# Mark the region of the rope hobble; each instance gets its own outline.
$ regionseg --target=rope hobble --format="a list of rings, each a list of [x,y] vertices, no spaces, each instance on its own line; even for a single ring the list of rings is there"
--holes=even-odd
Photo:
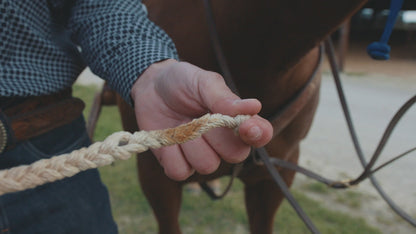
[[[53,158],[39,160],[29,165],[24,165],[0,171],[0,195],[12,192],[20,191],[75,175],[79,172],[112,164],[116,160],[126,160],[130,158],[133,153],[138,153],[143,152],[151,148],[155,149],[170,145],[179,144],[192,140],[199,137],[213,128],[222,127],[232,128],[237,130],[240,124],[249,118],[249,116],[243,115],[232,117],[219,114],[207,114],[199,118],[174,128],[151,131],[140,131],[132,134],[128,132],[117,132],[109,136],[102,142],[97,142],[86,148],[81,148],[70,153],[52,157]]]

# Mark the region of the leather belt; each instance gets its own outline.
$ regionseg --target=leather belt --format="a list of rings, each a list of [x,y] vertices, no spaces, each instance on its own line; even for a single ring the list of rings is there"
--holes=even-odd
[[[4,150],[7,144],[7,133],[6,128],[3,123],[4,122],[0,121],[0,153]]]
[[[70,88],[55,94],[42,96],[22,98],[4,97],[0,97],[0,154],[4,151],[12,148],[18,143],[40,135],[71,122],[81,115],[85,105],[81,99],[72,97]]]

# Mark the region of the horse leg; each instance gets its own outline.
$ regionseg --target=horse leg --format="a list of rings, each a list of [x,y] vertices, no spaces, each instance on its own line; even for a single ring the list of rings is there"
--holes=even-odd
[[[156,158],[148,151],[146,153],[140,154],[137,159],[140,183],[143,191],[151,206],[159,226],[159,233],[164,234],[177,234],[181,233],[178,220],[181,202],[182,192],[182,186],[178,183],[170,179],[165,175]]]
[[[245,183],[245,203],[249,221],[250,231],[252,233],[262,233],[269,234],[273,233],[273,221],[277,210],[284,198],[283,194],[271,177],[269,175],[267,178],[253,183]],[[279,171],[284,180],[289,187],[292,183],[295,175],[295,171],[286,170],[284,169]],[[297,147],[289,156],[291,163],[296,163],[299,156],[299,148]]]

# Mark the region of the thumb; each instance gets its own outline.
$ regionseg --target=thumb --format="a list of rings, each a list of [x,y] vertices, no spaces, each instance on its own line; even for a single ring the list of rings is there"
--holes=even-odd
[[[232,92],[226,84],[222,76],[217,73],[203,70],[197,74],[198,88],[199,95],[201,99],[201,104],[214,113],[219,113],[228,115],[233,116],[240,114],[254,115],[258,113],[261,109],[261,103],[256,99],[242,99]]]

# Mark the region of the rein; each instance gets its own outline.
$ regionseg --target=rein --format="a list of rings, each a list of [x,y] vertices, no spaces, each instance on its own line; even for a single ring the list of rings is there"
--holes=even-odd
[[[392,209],[400,216],[412,225],[416,227],[416,221],[393,202],[389,197],[382,189],[373,175],[375,173],[386,166],[412,152],[416,151],[416,147],[412,148],[377,167],[373,168],[382,151],[395,127],[404,115],[416,102],[416,95],[411,98],[399,109],[390,122],[385,131],[373,155],[368,163],[366,161],[357,137],[345,96],[342,86],[331,39],[327,38],[324,43],[325,51],[329,61],[341,104],[355,149],[364,169],[362,173],[355,179],[346,181],[337,181],[326,178],[318,174],[303,167],[281,159],[270,157],[264,147],[253,149],[252,153],[255,162],[262,164],[266,167],[274,180],[288,201],[308,228],[313,233],[320,233],[315,226],[293,197],[284,181],[277,170],[276,166],[296,171],[325,184],[331,188],[342,189],[358,184],[368,178],[381,196]],[[316,88],[317,85],[314,78],[321,62],[322,52],[322,45],[320,48],[320,59],[313,73],[302,89],[296,93],[294,97],[282,108],[279,109],[277,113],[267,119],[274,125],[280,127],[274,128],[276,136],[291,121],[307,102],[308,98]],[[223,51],[221,47],[212,12],[210,0],[203,0],[210,36],[215,53],[224,78],[228,86],[238,95],[238,91],[233,79]],[[201,187],[214,199],[222,198],[230,188],[233,178],[239,174],[234,172],[225,192],[221,196],[217,196],[207,184],[201,182]],[[242,170],[239,167],[237,171]]]
[[[300,206],[290,191],[288,187],[279,173],[270,160],[270,156],[269,155],[264,147],[260,147],[252,150],[253,159],[256,161],[254,155],[258,155],[268,170],[274,180],[288,201],[305,224],[312,233],[320,233],[313,223]],[[239,95],[238,91],[226,60],[225,56],[221,47],[219,37],[216,28],[215,22],[212,11],[210,0],[203,0],[205,12],[207,20],[211,42],[224,77],[226,83],[235,94]],[[200,183],[201,187],[214,199],[222,198],[229,190],[235,176],[238,176],[235,172],[235,168],[239,168],[238,164],[234,167],[232,176],[226,190],[225,190],[221,196],[217,196],[206,183]],[[303,87],[299,93],[288,103],[295,103],[302,95],[309,85]],[[320,65],[320,59],[315,69],[307,84],[311,83]],[[290,113],[287,111],[281,112],[272,116],[273,120],[277,120],[285,113]],[[292,105],[286,105],[286,109],[291,109]],[[298,112],[303,108],[297,108]],[[305,100],[302,106],[306,104]],[[292,108],[295,114],[296,110]],[[308,92],[312,94],[314,92]],[[291,121],[287,121],[288,124]]]
[[[356,185],[368,177],[380,195],[393,210],[400,216],[413,226],[416,227],[416,221],[393,202],[389,197],[382,189],[375,178],[371,175],[373,174],[382,168],[390,164],[396,160],[416,150],[416,146],[386,162],[374,169],[372,169],[397,124],[408,110],[416,103],[416,95],[409,99],[396,113],[388,125],[373,155],[368,164],[366,161],[355,130],[342,86],[334,54],[332,40],[328,39],[325,42],[328,57],[330,62],[331,68],[336,85],[342,107],[356,152],[364,169],[361,175],[354,180],[348,182],[349,185]]]

